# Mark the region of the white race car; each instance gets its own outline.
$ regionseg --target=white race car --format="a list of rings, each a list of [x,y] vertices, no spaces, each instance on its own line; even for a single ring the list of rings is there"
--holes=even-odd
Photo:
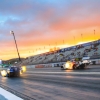
[[[84,69],[86,66],[86,64],[81,62],[74,62],[68,61],[62,65],[61,68],[62,69]]]

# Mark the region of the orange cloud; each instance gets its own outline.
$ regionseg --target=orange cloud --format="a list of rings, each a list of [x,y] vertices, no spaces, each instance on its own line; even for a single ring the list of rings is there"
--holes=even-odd
[[[79,4],[74,3],[69,6],[67,6],[63,8],[63,4],[62,6],[53,5],[55,6],[49,5],[44,6],[46,5],[41,6],[41,4],[36,3],[34,6],[34,8],[30,2],[27,6],[26,4],[16,6],[12,11],[15,15],[11,17],[12,16],[8,17],[8,18],[4,24],[6,27],[7,28],[2,27],[3,29],[4,30],[0,30],[1,34],[2,32],[6,33],[6,39],[1,43],[3,44],[1,50],[1,58],[4,59],[8,59],[14,57],[18,57],[17,55],[16,48],[14,43],[13,36],[9,36],[7,32],[11,30],[12,29],[14,30],[18,46],[18,47],[21,57],[25,57],[31,55],[33,55],[40,52],[47,51],[51,48],[53,48],[56,46],[61,48],[77,44],[80,42],[83,42],[95,40],[99,38],[100,36],[100,15],[99,6],[92,6],[95,4],[91,4],[89,7],[89,2],[87,5],[78,3]],[[25,10],[25,12],[23,13],[21,12]],[[44,45],[45,47],[47,49],[44,49]],[[94,28],[95,30],[95,35],[94,32]],[[18,9],[22,9],[21,11]],[[82,33],[82,38],[81,36]],[[75,36],[75,41],[74,39]],[[36,6],[36,10],[35,8]]]

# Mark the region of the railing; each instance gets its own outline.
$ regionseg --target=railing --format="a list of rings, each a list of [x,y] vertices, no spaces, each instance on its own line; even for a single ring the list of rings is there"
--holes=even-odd
[[[92,59],[100,59],[100,55],[93,55],[89,58]]]

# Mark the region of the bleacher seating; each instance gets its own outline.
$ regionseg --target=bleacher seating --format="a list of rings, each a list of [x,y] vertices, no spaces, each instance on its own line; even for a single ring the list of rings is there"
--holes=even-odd
[[[100,39],[99,42],[97,41],[94,42],[98,42],[98,44],[97,44],[93,42],[91,42],[79,45],[72,47],[72,50],[71,47],[69,51],[69,48],[63,48],[63,49],[56,52],[55,51],[53,52],[46,53],[33,56],[29,57],[27,57],[24,61],[23,59],[22,64],[42,64],[46,63],[61,62],[65,61],[75,58],[81,58],[86,55],[91,57],[93,56],[100,55]]]

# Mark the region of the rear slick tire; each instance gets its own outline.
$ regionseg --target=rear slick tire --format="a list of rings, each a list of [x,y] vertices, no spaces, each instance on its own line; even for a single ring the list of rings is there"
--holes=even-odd
[[[75,64],[74,66],[73,64],[73,70],[77,69],[76,68]]]

